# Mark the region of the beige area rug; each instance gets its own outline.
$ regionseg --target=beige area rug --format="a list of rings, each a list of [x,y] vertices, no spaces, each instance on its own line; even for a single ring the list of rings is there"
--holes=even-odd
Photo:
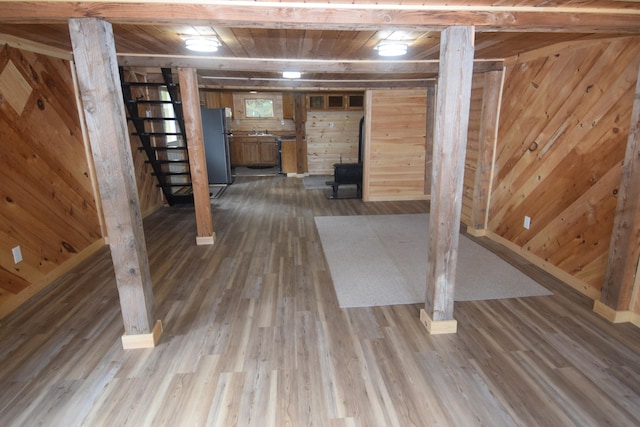
[[[344,308],[402,304],[424,303],[426,290],[428,217],[425,213],[405,215],[342,216],[330,216],[316,217],[315,220],[340,306]],[[550,295],[548,290],[496,255],[461,234],[459,241],[458,264],[456,278],[455,301],[481,300]]]

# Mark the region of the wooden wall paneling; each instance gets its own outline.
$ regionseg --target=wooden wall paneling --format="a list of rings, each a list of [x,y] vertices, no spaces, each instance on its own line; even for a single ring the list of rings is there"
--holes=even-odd
[[[76,100],[73,78],[68,61],[5,46],[0,49],[0,95],[5,102],[0,103],[0,139],[3,143],[0,158],[0,237],[0,288],[7,290],[0,295],[0,317],[6,315],[64,272],[87,252],[93,253],[102,244],[102,232],[91,179],[91,168],[87,161],[80,119],[75,108],[68,105]],[[21,246],[23,261],[14,265],[11,248]]]
[[[364,95],[365,109],[363,153],[363,172],[362,195],[362,200],[366,202],[371,201],[370,196],[370,179],[369,179],[371,172],[371,146],[372,142],[371,131],[372,116],[373,94],[372,90],[367,90]]]
[[[465,172],[463,184],[463,194],[461,214],[461,221],[468,225],[472,224],[475,182],[477,173],[479,157],[480,142],[479,141],[481,128],[482,112],[482,101],[484,93],[484,73],[477,73],[472,76],[472,88],[470,104],[469,118],[465,164]]]
[[[433,132],[435,117],[436,83],[434,82],[426,86],[426,117],[425,140],[425,160],[424,183],[424,194],[430,198],[431,192],[431,183],[433,154]]]
[[[359,122],[364,113],[357,111],[308,111],[307,116],[306,128],[305,130],[307,145],[308,171],[310,175],[332,175],[334,163],[354,163],[358,161]]]
[[[487,228],[490,206],[491,185],[493,180],[495,151],[496,149],[498,124],[504,72],[500,71],[490,71],[480,75],[483,81],[480,117],[478,121],[478,133],[477,160],[473,185],[470,219],[467,224],[477,232]]]
[[[618,192],[618,200],[608,256],[607,268],[600,301],[617,311],[626,311],[631,309],[639,314],[638,307],[632,306],[632,298],[634,294],[638,295],[638,290],[633,290],[636,284],[636,272],[640,258],[640,110],[640,66],[636,83],[635,94],[629,129],[628,139],[620,186]]]
[[[221,100],[221,95],[220,97],[221,92],[217,91],[205,90],[200,90],[200,105],[203,107],[212,109],[215,108],[221,108],[222,105]]]
[[[114,267],[125,331],[123,338],[123,347],[128,348],[132,345],[145,347],[154,346],[162,327],[159,321],[154,323],[154,300],[141,215],[133,169],[131,150],[118,74],[115,47],[111,24],[92,18],[69,19],[69,28],[87,125],[100,184],[100,189],[109,237],[109,244]]]
[[[367,201],[400,200],[411,200],[426,199],[424,191],[426,128],[427,116],[426,93],[424,87],[415,89],[406,89],[372,90],[367,99],[371,117],[367,126],[369,144],[365,167],[367,171]]]
[[[429,223],[428,265],[427,269],[426,298],[420,317],[429,332],[433,334],[456,332],[457,325],[453,317],[455,280],[456,271],[463,185],[473,70],[474,42],[474,27],[450,27],[441,32],[440,67],[437,86],[436,105],[436,119],[434,125],[434,155]]]
[[[498,136],[489,230],[527,251],[539,260],[539,265],[547,265],[564,272],[570,277],[569,284],[589,296],[599,295],[604,279],[610,236],[613,226],[621,166],[628,138],[628,125],[634,98],[638,67],[640,63],[640,39],[636,37],[594,42],[575,49],[562,49],[545,58],[537,58],[525,63],[515,63],[506,69]],[[524,215],[532,217],[529,231],[523,227]]]
[[[214,244],[215,236],[213,229],[207,170],[198,87],[196,70],[192,68],[179,68],[178,71],[184,117],[189,155],[189,161],[196,219],[197,231],[196,243],[200,245]]]

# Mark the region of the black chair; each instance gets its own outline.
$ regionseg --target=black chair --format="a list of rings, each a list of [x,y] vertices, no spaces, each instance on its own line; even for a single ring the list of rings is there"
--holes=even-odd
[[[338,191],[340,185],[356,185],[357,189],[357,198],[362,198],[363,164],[363,147],[364,117],[360,120],[359,141],[358,163],[340,163],[334,164],[334,181],[328,181],[327,184],[332,186],[332,192],[331,199],[338,199]]]

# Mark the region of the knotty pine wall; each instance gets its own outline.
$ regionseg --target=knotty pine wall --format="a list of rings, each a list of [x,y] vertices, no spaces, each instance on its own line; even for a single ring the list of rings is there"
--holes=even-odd
[[[370,90],[366,92],[365,104],[369,114],[366,118],[363,199],[367,201],[400,200],[414,200],[426,198],[424,188],[426,128],[426,91],[423,87],[416,89],[406,89]]]
[[[381,90],[369,91],[371,110],[371,137],[367,140],[365,167],[368,172],[368,200],[372,201],[393,200],[411,200],[424,199],[430,192],[430,188],[424,188],[426,125],[426,89],[419,88],[407,90]],[[462,207],[462,223],[469,224],[474,194],[474,187],[478,155],[482,105],[484,90],[484,74],[473,74],[472,90]],[[374,160],[368,166],[366,162],[370,159]]]
[[[0,48],[0,286],[0,319],[90,252],[104,245],[92,184],[92,171],[88,160],[79,119],[72,75],[69,61],[19,50],[6,45]],[[21,246],[24,261],[14,265],[11,249],[16,246]]]
[[[359,131],[360,120],[364,115],[363,111],[308,111],[305,131],[307,146],[308,171],[310,175],[333,175],[334,163],[356,163],[358,159]]]
[[[471,217],[474,201],[475,194],[474,194],[476,175],[479,158],[479,140],[482,124],[482,109],[484,90],[485,77],[484,73],[475,73],[472,77],[472,88],[470,109],[465,162],[465,170],[463,184],[463,193],[461,213],[461,221],[468,226],[472,223]]]
[[[551,51],[532,52],[514,59],[506,69],[499,126],[493,191],[491,197],[489,230],[513,248],[593,298],[598,298],[605,274],[610,236],[612,230],[623,161],[629,132],[630,116],[640,61],[640,37],[598,41],[583,45],[575,45]],[[524,215],[531,216],[531,227],[527,231],[523,226]]]

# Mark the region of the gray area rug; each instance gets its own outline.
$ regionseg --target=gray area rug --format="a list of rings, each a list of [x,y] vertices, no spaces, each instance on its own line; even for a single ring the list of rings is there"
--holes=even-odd
[[[315,221],[340,305],[342,308],[421,303],[425,301],[427,267],[428,214],[411,214],[407,215],[342,216],[315,217]],[[550,295],[548,290],[496,255],[461,234],[459,241],[458,260],[456,278],[455,301],[481,300]]]

